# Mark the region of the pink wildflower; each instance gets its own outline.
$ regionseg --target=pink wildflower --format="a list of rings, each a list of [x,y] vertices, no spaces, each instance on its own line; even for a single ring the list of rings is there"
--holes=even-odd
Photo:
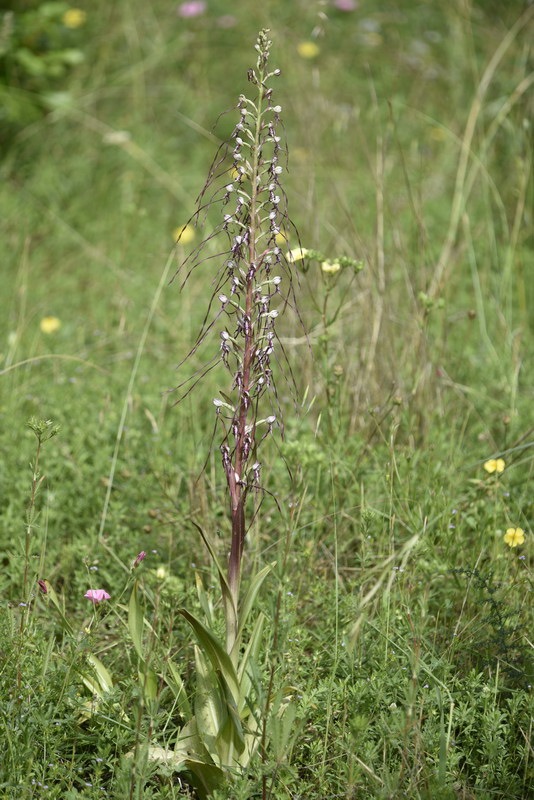
[[[202,0],[189,0],[189,2],[185,2],[180,5],[177,12],[179,17],[186,18],[193,18],[202,15],[206,10],[206,3]]]
[[[90,600],[93,604],[97,604],[105,600],[110,599],[110,595],[105,590],[101,589],[95,590],[91,589],[86,592],[84,597]]]
[[[146,557],[147,553],[145,551],[141,551],[136,557],[133,564],[132,568],[136,568]]]
[[[348,12],[356,10],[358,6],[357,0],[334,0],[333,5],[339,10]]]

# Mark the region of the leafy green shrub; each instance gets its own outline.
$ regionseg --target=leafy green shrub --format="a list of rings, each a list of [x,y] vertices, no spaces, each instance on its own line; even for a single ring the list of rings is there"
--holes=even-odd
[[[84,56],[80,46],[80,29],[85,25],[86,11],[71,7],[66,2],[51,2],[37,3],[27,0],[21,4],[10,2],[0,15],[0,140],[4,143],[21,127],[39,118],[44,111],[57,105],[60,100],[69,97],[64,92],[64,81],[71,69],[83,61]]]

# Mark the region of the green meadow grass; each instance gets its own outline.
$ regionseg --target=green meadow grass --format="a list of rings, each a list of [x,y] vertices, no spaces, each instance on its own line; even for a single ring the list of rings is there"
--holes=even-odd
[[[284,413],[285,437],[269,443],[263,455],[267,494],[250,534],[245,573],[278,561],[259,598],[267,618],[262,685],[274,678],[270,748],[215,798],[527,798],[533,790],[532,514],[534,271],[532,152],[532,7],[519,3],[384,3],[360,0],[357,10],[343,13],[327,3],[268,0],[260,4],[209,2],[206,14],[185,20],[164,0],[97,3],[85,4],[84,62],[57,86],[52,111],[6,140],[0,171],[0,451],[0,798],[172,798],[194,796],[184,777],[144,759],[140,741],[170,742],[182,722],[176,701],[162,684],[151,706],[142,698],[122,593],[138,552],[148,553],[138,570],[149,596],[152,656],[156,672],[171,654],[189,689],[194,671],[191,634],[177,608],[196,608],[195,569],[216,598],[217,577],[193,522],[220,539],[221,559],[227,555],[227,507],[211,400],[229,380],[217,369],[177,406],[180,363],[191,349],[209,303],[217,261],[206,261],[183,290],[171,278],[190,249],[219,222],[215,208],[200,216],[195,242],[173,248],[174,231],[188,222],[218,145],[231,134],[259,28],[270,27],[289,157],[285,190],[298,235],[288,230],[291,245],[363,260],[364,271],[327,276],[316,262],[293,271],[298,314],[288,308],[278,331],[288,361],[279,362],[278,395]],[[61,432],[41,446],[35,516],[28,522],[36,441],[29,419],[54,420]],[[104,664],[112,683],[91,692],[87,656],[93,654]],[[88,609],[88,588],[106,588],[110,604]],[[510,527],[524,530],[524,544],[508,548],[503,537]],[[50,581],[61,613],[34,582]],[[302,42],[315,42],[320,51],[311,59],[298,54]],[[484,463],[502,457],[505,471],[488,473]],[[61,321],[53,333],[40,329],[47,316]],[[205,350],[220,347],[216,332]]]

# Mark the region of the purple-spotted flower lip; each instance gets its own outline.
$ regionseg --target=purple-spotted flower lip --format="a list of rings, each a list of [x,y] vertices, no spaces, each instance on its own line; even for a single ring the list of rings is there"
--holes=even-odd
[[[90,600],[93,604],[97,604],[105,600],[110,599],[110,594],[103,589],[90,589],[85,593],[84,597]]]

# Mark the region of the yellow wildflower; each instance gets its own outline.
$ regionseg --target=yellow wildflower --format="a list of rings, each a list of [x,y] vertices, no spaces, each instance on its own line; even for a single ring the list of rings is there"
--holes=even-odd
[[[196,237],[196,232],[194,226],[189,224],[187,224],[180,227],[178,227],[173,231],[173,235],[174,241],[184,245],[190,244]]]
[[[56,332],[60,329],[61,325],[60,319],[54,316],[48,316],[42,318],[40,322],[40,330],[45,334],[52,334]]]
[[[491,459],[485,462],[483,466],[485,471],[490,474],[495,473],[502,473],[505,468],[505,461],[501,458],[496,459]]]
[[[305,248],[298,247],[288,251],[287,256],[288,262],[294,262],[306,258],[309,251]]]
[[[525,535],[523,529],[519,528],[508,528],[504,536],[504,540],[507,545],[512,548],[516,547],[523,544],[525,540]]]
[[[63,14],[62,21],[65,27],[73,29],[83,26],[85,24],[87,15],[85,11],[77,8],[70,8]]]
[[[339,271],[341,267],[339,263],[335,261],[323,261],[321,265],[321,269],[323,273],[330,274],[334,274]]]
[[[302,41],[297,46],[297,50],[298,54],[301,58],[308,59],[313,59],[317,57],[320,53],[320,49],[318,45],[314,42],[310,41]]]
[[[275,236],[275,241],[276,245],[281,246],[285,245],[288,241],[288,237],[287,233],[283,231],[279,231]]]

